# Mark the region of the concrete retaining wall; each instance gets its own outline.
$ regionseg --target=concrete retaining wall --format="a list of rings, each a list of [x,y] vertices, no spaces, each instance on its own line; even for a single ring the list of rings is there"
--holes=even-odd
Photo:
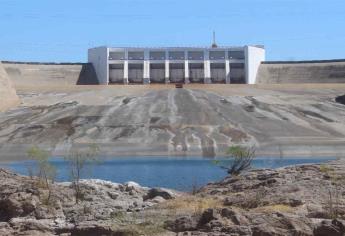
[[[8,76],[12,81],[16,88],[27,88],[45,86],[59,87],[64,86],[90,84],[98,84],[97,77],[93,66],[89,63],[40,63],[12,62],[4,61],[2,64]],[[256,82],[260,84],[291,83],[345,83],[345,60],[331,60],[327,61],[292,61],[288,62],[284,61],[280,62],[263,62],[259,68]]]
[[[19,104],[19,99],[17,95],[13,85],[6,72],[1,62],[0,63],[0,111],[3,111],[8,109]]]
[[[326,61],[308,61],[286,62],[264,62],[260,65],[257,76],[257,83],[265,83],[269,84],[276,83],[345,83],[345,60],[330,60]]]
[[[98,84],[97,78],[92,64],[86,63],[35,63],[13,62],[8,62],[3,62],[3,66],[11,80],[13,81],[16,88],[28,87],[37,86],[58,86],[90,84]]]

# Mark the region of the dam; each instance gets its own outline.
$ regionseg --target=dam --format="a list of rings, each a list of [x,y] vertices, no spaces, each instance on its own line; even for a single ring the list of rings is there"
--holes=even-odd
[[[2,75],[6,75],[16,89],[31,87],[50,87],[61,88],[65,86],[84,85],[94,85],[98,84],[111,85],[137,84],[141,85],[179,83],[200,84],[269,84],[288,84],[345,83],[345,59],[329,60],[297,61],[257,61],[258,65],[254,71],[246,72],[245,59],[230,59],[228,67],[225,59],[206,62],[202,60],[190,61],[182,61],[177,60],[168,64],[159,60],[150,62],[147,66],[143,60],[139,64],[136,60],[128,62],[128,80],[124,80],[126,60],[116,60],[110,59],[108,66],[104,67],[105,78],[109,78],[104,83],[98,79],[103,76],[96,63],[65,63],[31,62],[2,61]],[[144,78],[144,72],[145,68],[150,71],[150,78]],[[247,77],[249,72],[253,72],[249,79],[253,82],[247,83]],[[209,79],[205,79],[205,74],[211,75]],[[235,56],[241,58],[244,54]],[[172,55],[177,57],[178,53]]]
[[[256,79],[257,83],[268,84],[284,84],[291,83],[289,84],[308,83],[345,83],[345,60],[341,59],[339,60],[324,60],[302,61],[280,61],[262,62],[258,70],[257,78]]]
[[[188,83],[182,90],[168,84],[110,85],[86,85],[90,82],[98,84],[95,70],[92,63],[39,63],[9,62],[0,63],[0,109],[9,111],[0,113],[0,149],[2,158],[25,157],[26,150],[33,145],[39,145],[53,150],[56,155],[64,154],[71,146],[82,146],[88,143],[97,143],[102,149],[104,155],[157,155],[185,155],[210,156],[221,155],[230,144],[257,144],[260,148],[260,154],[268,156],[335,156],[344,154],[344,123],[345,111],[343,105],[335,101],[338,97],[344,95],[344,80],[341,74],[344,62],[338,62],[278,63],[274,64],[260,63],[256,85],[239,84],[210,84]],[[296,66],[301,68],[302,78],[292,77]],[[334,67],[338,67],[338,80],[333,80],[335,71]],[[308,71],[311,66],[318,76]],[[281,79],[272,80],[278,73]],[[284,70],[291,75],[282,76]],[[276,67],[289,69],[272,70]],[[328,84],[320,84],[320,80]]]
[[[127,47],[123,48],[113,47],[102,47],[92,48],[88,50],[88,62],[94,66],[97,77],[100,84],[145,84],[156,83],[160,84],[171,83],[183,83],[220,84],[256,84],[256,75],[261,62],[265,60],[265,50],[263,46],[221,47],[217,47],[214,43],[213,47],[206,48],[200,47],[177,47],[155,48],[145,48]]]

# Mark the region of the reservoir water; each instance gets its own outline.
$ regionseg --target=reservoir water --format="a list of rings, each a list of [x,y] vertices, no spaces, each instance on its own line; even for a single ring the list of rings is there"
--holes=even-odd
[[[107,180],[114,182],[121,183],[132,181],[136,182],[143,186],[154,187],[163,187],[175,189],[183,191],[189,191],[195,187],[199,187],[213,181],[219,181],[227,175],[226,171],[215,164],[213,159],[207,159],[199,157],[163,157],[129,157],[106,159],[91,168],[87,168],[84,178],[91,178]],[[275,168],[299,164],[316,163],[321,163],[333,159],[327,158],[258,158],[253,161],[253,168]],[[57,168],[57,181],[69,181],[69,169],[66,161],[62,158],[52,158],[51,163]],[[23,175],[28,175],[28,167],[33,163],[29,161],[22,161],[0,165]],[[222,159],[216,159],[222,161],[226,166],[226,160]]]

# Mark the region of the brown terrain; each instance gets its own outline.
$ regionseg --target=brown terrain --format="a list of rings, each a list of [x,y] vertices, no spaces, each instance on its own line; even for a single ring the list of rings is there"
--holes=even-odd
[[[55,183],[50,186],[50,195],[47,189],[38,184],[37,178],[23,177],[0,168],[0,235],[16,235],[39,236],[43,235],[82,236],[102,235],[107,236],[155,236],[251,236],[343,236],[345,232],[345,222],[344,179],[345,169],[344,160],[318,165],[302,165],[277,169],[252,170],[237,176],[229,176],[220,182],[208,184],[193,194],[181,193],[166,189],[142,187],[135,183],[117,184],[100,180],[82,180],[81,189],[83,196],[77,204],[71,183]]]

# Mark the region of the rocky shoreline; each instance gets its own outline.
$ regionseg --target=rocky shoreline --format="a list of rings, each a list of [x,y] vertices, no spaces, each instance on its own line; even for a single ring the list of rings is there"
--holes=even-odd
[[[38,186],[37,179],[18,175],[0,168],[0,235],[110,235],[114,232],[110,229],[116,217],[125,214],[131,214],[142,211],[157,204],[181,195],[181,193],[163,188],[151,188],[143,187],[134,182],[128,182],[124,184],[119,184],[101,180],[81,180],[81,187],[83,195],[81,200],[77,205],[71,183],[56,183],[52,184],[52,196],[47,201],[48,190]]]
[[[136,235],[223,236],[227,235],[282,236],[290,235],[315,236],[345,235],[345,198],[345,188],[344,184],[345,160],[338,160],[323,164],[315,164],[301,165],[275,169],[263,169],[253,170],[236,177],[227,177],[218,183],[210,183],[192,194],[182,193],[171,190],[159,188],[145,188],[133,182],[120,184],[99,180],[85,180],[81,183],[83,195],[82,199],[77,205],[70,183],[53,183],[52,198],[47,201],[47,190],[38,186],[35,179],[16,174],[0,168],[0,235],[68,235],[75,236],[108,235],[125,236]]]

